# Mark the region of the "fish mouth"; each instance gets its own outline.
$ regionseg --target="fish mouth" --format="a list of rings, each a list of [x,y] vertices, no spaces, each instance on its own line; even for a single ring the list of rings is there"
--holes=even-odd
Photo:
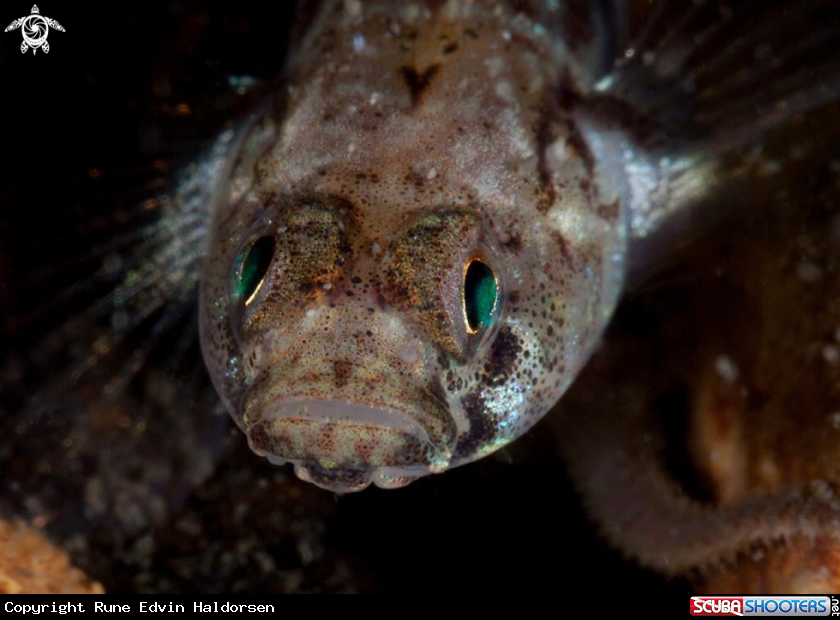
[[[283,398],[265,405],[256,421],[246,429],[249,444],[252,450],[275,464],[293,463],[296,475],[301,479],[337,493],[359,491],[373,483],[382,488],[395,488],[403,486],[420,477],[445,470],[449,465],[451,453],[444,441],[435,442],[426,428],[413,416],[398,409],[349,401],[306,398]]]

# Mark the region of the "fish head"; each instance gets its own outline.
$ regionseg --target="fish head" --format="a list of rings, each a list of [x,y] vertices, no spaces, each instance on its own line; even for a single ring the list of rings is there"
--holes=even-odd
[[[352,490],[374,482],[381,486],[401,486],[414,478],[449,467],[456,452],[459,422],[443,384],[448,369],[471,362],[498,330],[502,306],[501,257],[477,215],[461,208],[433,208],[409,215],[409,222],[362,222],[354,205],[338,197],[305,195],[286,197],[260,211],[256,222],[244,228],[235,252],[221,258],[218,280],[227,290],[217,292],[227,315],[215,336],[221,335],[223,348],[207,347],[212,367],[222,370],[215,353],[231,361],[223,370],[232,381],[217,381],[253,450],[275,462],[293,461],[299,476],[335,490]]]
[[[228,160],[234,168],[214,210],[201,289],[201,340],[207,366],[225,405],[255,451],[275,463],[293,462],[297,476],[337,492],[356,491],[371,484],[391,488],[489,455],[524,433],[552,408],[588,358],[613,310],[622,281],[625,234],[620,187],[608,187],[611,172],[592,159],[572,121],[540,103],[554,94],[539,55],[476,64],[469,50],[488,54],[466,34],[461,47],[438,63],[406,66],[397,39],[382,38],[376,57],[358,59],[346,73],[327,56],[300,62],[299,83],[275,115],[272,143],[261,149],[248,137]],[[496,88],[492,79],[463,80],[477,66],[505,80],[509,88]],[[513,93],[531,93],[532,106],[509,101]],[[421,74],[426,85],[421,97],[411,95]],[[370,22],[366,41],[376,41],[378,22]],[[440,46],[437,36],[428,39],[429,50]],[[382,62],[398,63],[387,72]]]
[[[270,197],[247,217],[235,213],[223,228],[227,243],[212,244],[202,288],[202,347],[216,386],[254,452],[278,464],[293,462],[297,476],[337,492],[360,490],[372,482],[383,488],[401,487],[418,478],[487,455],[525,432],[558,399],[582,357],[564,324],[566,283],[561,267],[554,279],[532,264],[525,264],[501,243],[496,228],[484,209],[470,204],[438,204],[371,215],[343,196],[306,193]],[[571,357],[568,373],[564,358]]]

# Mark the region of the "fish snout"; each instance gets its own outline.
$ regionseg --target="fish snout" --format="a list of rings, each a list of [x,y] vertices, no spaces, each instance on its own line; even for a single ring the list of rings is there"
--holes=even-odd
[[[257,343],[252,384],[247,389],[240,419],[253,451],[278,464],[292,462],[299,477],[335,492],[357,491],[372,483],[385,488],[402,487],[418,477],[445,470],[449,466],[458,432],[444,390],[440,386],[440,364],[435,349],[403,321],[399,313],[377,301],[375,294],[347,296],[338,291],[339,296],[312,306],[295,321],[286,316],[274,329],[264,332]]]
[[[371,320],[367,332],[374,335],[359,338],[350,330],[339,328],[318,334],[312,330],[296,341],[308,344],[270,356],[258,378],[248,389],[244,402],[242,421],[252,450],[277,464],[292,462],[298,477],[337,492],[360,490],[372,483],[385,488],[401,487],[422,476],[443,471],[449,466],[456,439],[456,425],[442,390],[434,390],[435,377],[419,345],[413,347],[411,338],[377,337],[383,328]]]

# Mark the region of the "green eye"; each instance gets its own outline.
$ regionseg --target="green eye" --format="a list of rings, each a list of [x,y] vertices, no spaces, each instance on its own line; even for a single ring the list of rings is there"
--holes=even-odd
[[[233,291],[237,300],[244,300],[246,306],[251,303],[260,289],[270,266],[275,250],[275,238],[266,236],[258,239],[238,254],[234,263],[233,280]]]
[[[492,325],[498,319],[499,303],[499,290],[498,281],[492,269],[478,259],[471,259],[467,264],[464,273],[463,300],[464,313],[468,332],[472,334],[476,334]]]

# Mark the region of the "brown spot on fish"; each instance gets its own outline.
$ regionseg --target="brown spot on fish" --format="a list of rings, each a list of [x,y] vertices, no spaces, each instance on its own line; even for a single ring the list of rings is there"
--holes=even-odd
[[[568,121],[567,124],[568,133],[567,138],[567,145],[575,155],[581,158],[586,168],[587,172],[590,176],[594,176],[595,164],[595,159],[588,145],[580,133],[576,126],[572,121]]]
[[[449,55],[457,51],[458,47],[457,42],[448,42],[444,47],[442,51],[444,55]]]
[[[617,198],[613,203],[600,205],[597,209],[596,212],[598,216],[610,222],[614,222],[619,218],[620,208],[619,200]]]
[[[523,348],[519,339],[508,326],[504,326],[499,332],[492,346],[485,369],[491,378],[490,385],[501,385],[508,380],[516,367],[518,358]]]
[[[422,175],[415,171],[411,170],[404,177],[405,182],[413,186],[418,190],[422,190],[425,184],[425,179]]]
[[[439,64],[429,66],[422,74],[415,67],[406,66],[402,67],[400,71],[404,81],[409,90],[413,108],[418,105],[423,93],[429,86],[434,76],[436,75],[440,68]]]
[[[469,453],[495,434],[495,420],[493,415],[487,410],[485,402],[477,393],[470,393],[460,401],[469,422],[469,431],[459,442],[459,452]]]
[[[335,377],[335,386],[340,389],[346,386],[353,371],[353,365],[351,362],[343,361],[333,361],[333,369]]]
[[[557,242],[562,254],[564,263],[569,267],[573,267],[573,257],[568,242],[562,234],[558,231],[555,230],[550,233]]]
[[[507,240],[500,244],[505,248],[509,250],[514,253],[519,253],[523,248],[522,242],[520,236],[511,234]]]

